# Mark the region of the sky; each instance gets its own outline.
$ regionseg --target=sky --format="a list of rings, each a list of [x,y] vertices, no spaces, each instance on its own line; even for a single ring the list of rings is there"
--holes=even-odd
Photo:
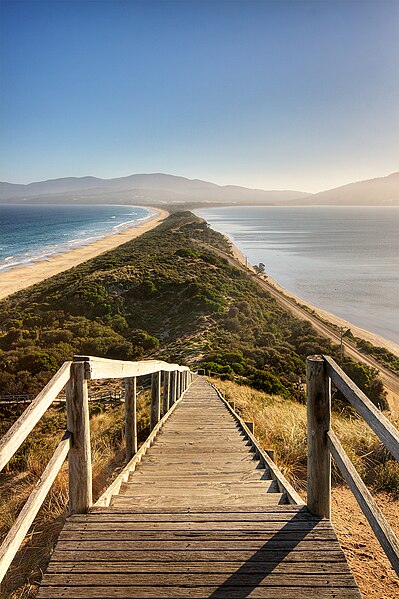
[[[227,0],[157,1],[93,0],[0,0],[0,180],[21,183],[60,177],[90,175],[108,178],[138,173],[161,172],[226,184],[268,189],[291,189],[313,192],[399,171],[399,0]]]

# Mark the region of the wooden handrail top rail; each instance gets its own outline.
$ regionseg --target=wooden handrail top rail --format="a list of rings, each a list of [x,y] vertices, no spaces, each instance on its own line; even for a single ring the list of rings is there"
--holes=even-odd
[[[334,384],[343,394],[349,402],[352,407],[360,414],[392,455],[399,461],[399,432],[395,427],[356,385],[331,357],[322,355],[326,366],[327,374],[331,379]]]
[[[331,429],[327,434],[327,446],[348,486],[354,495],[358,503],[386,554],[395,572],[399,575],[399,543],[398,539],[356,470],[334,432]]]
[[[167,371],[165,372],[177,371],[182,372],[191,370],[186,366],[181,366],[177,364],[172,364],[159,360],[128,361],[94,357],[92,356],[74,356],[74,361],[82,361],[86,363],[86,378],[90,380],[109,378],[126,378],[142,376],[155,373],[159,371]]]
[[[44,501],[69,452],[71,443],[71,433],[66,432],[54,452],[39,480],[2,543],[0,549],[0,582],[2,581],[12,561]]]
[[[44,388],[13,425],[7,432],[0,441],[0,471],[3,469],[37,423],[68,381],[70,377],[70,370],[71,362],[65,362]]]

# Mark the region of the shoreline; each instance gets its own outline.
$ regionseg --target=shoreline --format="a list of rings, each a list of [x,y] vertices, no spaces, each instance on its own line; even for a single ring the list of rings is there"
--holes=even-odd
[[[72,250],[43,259],[29,265],[16,267],[0,273],[0,300],[26,288],[80,264],[116,247],[132,240],[160,224],[169,214],[166,210],[146,206],[146,208],[153,210],[155,214],[140,224],[122,231],[105,236],[91,243]]]
[[[383,347],[395,355],[399,357],[399,345],[394,342],[368,330],[362,328],[334,314],[312,304],[304,300],[280,285],[277,281],[270,276],[266,274],[266,281],[280,293],[295,301],[301,306],[306,306],[309,310],[314,311],[315,315],[333,325],[347,329],[348,327],[355,336],[369,342],[378,347]],[[226,238],[231,245],[231,249],[234,257],[238,261],[251,271],[255,273],[255,271],[251,264],[246,264],[244,256],[240,249],[235,245],[229,237],[225,235]]]

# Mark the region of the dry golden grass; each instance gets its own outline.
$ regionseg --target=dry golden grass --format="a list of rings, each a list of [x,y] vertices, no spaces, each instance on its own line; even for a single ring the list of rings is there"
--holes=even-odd
[[[307,437],[306,432],[306,406],[297,402],[266,394],[246,386],[241,386],[229,381],[218,379],[212,379],[228,400],[235,401],[236,409],[245,421],[253,421],[255,425],[255,434],[265,449],[274,449],[275,458],[281,470],[298,490],[306,490]],[[387,460],[387,455],[380,441],[362,418],[332,412],[332,427],[361,476],[379,488],[388,489],[381,482],[385,479],[390,482],[390,491],[396,495],[397,490],[392,482],[396,480],[396,465]],[[334,473],[336,482],[341,480],[336,469]]]
[[[68,492],[68,466],[64,464],[45,502],[35,520],[0,589],[0,599],[29,599],[34,597],[43,572],[46,566],[57,538],[67,516]],[[47,464],[65,429],[65,413],[61,410],[50,409],[30,435],[29,444],[25,443],[10,464],[5,474],[0,475],[0,539],[4,538]],[[124,464],[125,455],[124,438],[124,405],[113,407],[97,407],[100,411],[91,416],[90,422],[93,482],[93,498],[98,498]],[[149,424],[149,393],[145,392],[138,396],[138,424],[139,440],[144,440],[148,434]]]

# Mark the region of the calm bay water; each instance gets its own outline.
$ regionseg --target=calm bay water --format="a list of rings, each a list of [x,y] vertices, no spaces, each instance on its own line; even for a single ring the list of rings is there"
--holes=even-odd
[[[104,236],[119,232],[129,227],[133,227],[154,214],[152,210],[139,207],[116,205],[11,205],[0,204],[0,272],[18,266],[24,265],[91,243]]]
[[[215,229],[227,235],[252,264],[264,262],[267,271],[278,283],[304,300],[333,313],[359,326],[393,341],[399,344],[399,207],[313,207],[236,207],[208,209],[196,211]]]

